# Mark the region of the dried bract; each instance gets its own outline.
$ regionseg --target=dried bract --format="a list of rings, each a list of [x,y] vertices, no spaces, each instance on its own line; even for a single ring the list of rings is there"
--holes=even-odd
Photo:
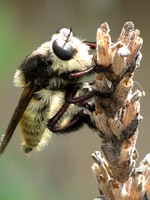
[[[100,29],[98,29],[97,34],[97,52],[100,52],[97,55],[97,63],[100,65],[107,67],[111,64],[112,60],[111,51],[111,39],[109,35],[109,32],[110,30],[107,23],[105,21],[105,23],[101,25]]]

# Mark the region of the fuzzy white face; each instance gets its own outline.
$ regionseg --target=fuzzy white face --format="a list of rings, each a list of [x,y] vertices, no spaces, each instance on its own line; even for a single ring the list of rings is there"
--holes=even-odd
[[[71,41],[72,38],[75,38],[75,36],[73,32],[71,31],[69,30],[71,29],[63,28],[61,29],[59,29],[56,34],[53,35],[52,38],[53,41],[57,39],[59,39],[65,41],[67,38],[69,34],[70,36],[69,35]]]
[[[93,55],[90,55],[89,52],[89,47],[76,37],[74,35],[72,32],[70,34],[70,29],[62,28],[64,29],[60,29],[59,32],[53,35],[50,44],[50,54],[51,52],[50,58],[53,62],[52,66],[51,66],[54,70],[58,70],[58,72],[59,74],[76,70],[77,71],[81,71],[85,70],[91,66],[93,61]],[[63,47],[64,45],[64,49],[73,49],[75,52],[72,58],[72,59],[65,61],[58,58],[55,54],[52,47],[53,43],[56,39],[57,41],[59,46]]]

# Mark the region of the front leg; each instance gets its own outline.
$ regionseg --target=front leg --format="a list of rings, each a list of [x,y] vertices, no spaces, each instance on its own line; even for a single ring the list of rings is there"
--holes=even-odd
[[[69,75],[69,79],[74,79],[87,75],[91,73],[94,73],[94,67],[91,67],[83,71],[71,73]]]
[[[85,43],[88,47],[89,45],[90,49],[94,49],[95,51],[96,47],[96,40],[95,42],[83,41],[83,43]]]
[[[111,73],[109,69],[111,65],[107,67],[107,68],[101,65],[99,65],[95,64],[95,65],[83,71],[75,72],[70,73],[69,75],[69,79],[74,79],[82,77],[86,75],[88,75],[94,73],[106,72]]]

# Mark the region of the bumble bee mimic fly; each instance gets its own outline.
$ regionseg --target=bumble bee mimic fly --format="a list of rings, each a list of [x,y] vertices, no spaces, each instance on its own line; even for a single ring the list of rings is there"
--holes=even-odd
[[[34,51],[28,56],[25,59],[14,75],[14,85],[24,89],[23,93],[16,108],[6,131],[2,138],[0,145],[0,154],[2,154],[6,147],[19,121],[20,130],[23,140],[23,152],[28,153],[34,149],[40,150],[47,144],[50,137],[51,137],[51,133],[62,133],[69,132],[78,128],[83,122],[90,123],[90,117],[83,109],[71,114],[65,114],[74,107],[77,107],[77,103],[80,103],[84,105],[88,104],[87,100],[93,97],[93,91],[84,96],[79,96],[79,92],[83,85],[83,77],[93,71],[92,62],[93,64],[93,57],[89,52],[90,47],[85,43],[80,40],[73,34],[72,30],[65,28],[59,30],[52,36],[51,41],[46,42]]]

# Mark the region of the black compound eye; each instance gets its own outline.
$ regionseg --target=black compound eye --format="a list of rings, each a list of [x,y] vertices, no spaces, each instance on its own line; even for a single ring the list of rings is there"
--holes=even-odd
[[[53,43],[53,46],[52,44],[53,51],[58,58],[65,61],[72,59],[75,52],[75,50],[70,46],[67,47],[67,48],[59,46],[59,45],[56,39]]]

